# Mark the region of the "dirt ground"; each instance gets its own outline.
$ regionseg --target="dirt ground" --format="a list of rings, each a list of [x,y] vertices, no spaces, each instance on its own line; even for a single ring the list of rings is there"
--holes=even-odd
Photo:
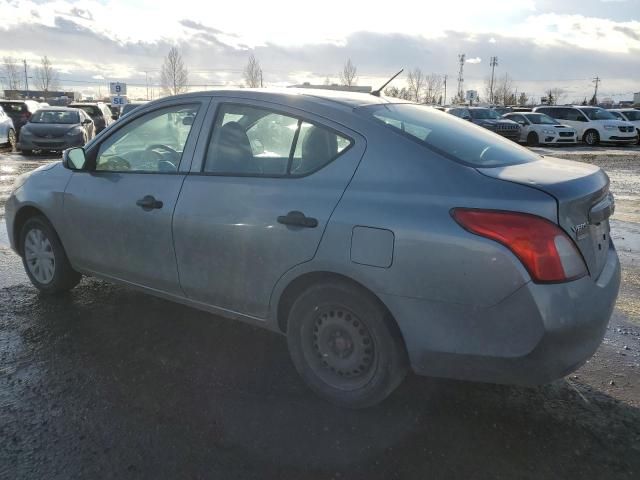
[[[596,163],[609,173],[617,204],[611,231],[623,265],[623,286],[603,345],[586,365],[565,379],[534,389],[411,377],[382,405],[363,411],[342,410],[321,401],[305,388],[289,361],[285,339],[267,332],[93,279],[86,279],[68,295],[53,299],[40,296],[28,283],[19,258],[9,250],[4,225],[4,202],[15,176],[52,158],[0,154],[0,479],[142,478],[297,479],[556,479],[636,479],[640,477],[640,150],[539,149],[540,153]]]

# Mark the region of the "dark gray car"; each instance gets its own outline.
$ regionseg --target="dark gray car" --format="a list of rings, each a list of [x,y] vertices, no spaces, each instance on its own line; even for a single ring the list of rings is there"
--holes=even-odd
[[[48,151],[62,151],[67,148],[85,145],[94,135],[94,126],[92,120],[82,110],[64,107],[46,107],[38,110],[22,128],[18,146],[22,154],[29,155],[35,150]]]
[[[244,89],[187,94],[155,101],[133,111],[83,148],[67,150],[63,162],[48,165],[18,179],[5,207],[10,245],[20,254],[32,283],[45,294],[74,288],[83,274],[118,282],[172,300],[285,334],[295,366],[310,387],[327,399],[344,406],[361,407],[380,402],[400,384],[408,368],[420,374],[490,382],[536,384],[562,377],[580,366],[598,348],[608,323],[620,285],[620,266],[609,232],[609,219],[614,207],[607,176],[598,166],[544,158],[489,131],[436,110],[409,103],[393,103],[372,95],[314,90],[273,91]]]

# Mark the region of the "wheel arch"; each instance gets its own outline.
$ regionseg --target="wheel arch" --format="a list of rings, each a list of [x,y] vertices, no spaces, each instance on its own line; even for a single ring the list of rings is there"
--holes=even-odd
[[[276,327],[279,332],[286,334],[287,330],[288,315],[295,300],[302,292],[313,285],[320,283],[341,282],[348,283],[362,290],[372,297],[380,306],[384,311],[387,319],[392,330],[401,339],[406,352],[406,343],[399,326],[392,313],[384,302],[372,290],[362,283],[345,274],[322,270],[303,273],[290,280],[277,298],[275,313]]]
[[[36,216],[43,216],[51,225],[51,222],[41,209],[30,205],[25,205],[16,212],[13,224],[13,238],[16,249],[20,255],[23,255],[22,248],[20,244],[20,237],[22,229],[27,220]],[[55,227],[53,227],[55,231]]]

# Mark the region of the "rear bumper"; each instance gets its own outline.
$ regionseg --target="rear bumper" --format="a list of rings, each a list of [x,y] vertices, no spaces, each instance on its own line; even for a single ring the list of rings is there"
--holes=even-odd
[[[530,282],[496,305],[485,309],[388,296],[381,296],[398,322],[405,341],[413,370],[418,374],[484,382],[529,385],[543,384],[564,376],[581,366],[598,348],[604,336],[608,322],[614,307],[620,283],[620,266],[615,249],[611,246],[605,266],[597,279],[586,277],[568,283],[545,285]]]

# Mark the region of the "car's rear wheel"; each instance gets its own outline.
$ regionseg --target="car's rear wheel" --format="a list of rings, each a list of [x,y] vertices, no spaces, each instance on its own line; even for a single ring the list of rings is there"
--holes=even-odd
[[[295,301],[290,311],[287,327],[288,345],[293,362],[301,376],[316,393],[335,404],[351,408],[361,408],[380,403],[401,383],[407,372],[407,355],[400,334],[386,311],[372,295],[357,286],[344,282],[317,284],[303,292]]]
[[[33,155],[33,150],[25,149],[21,149],[21,155],[28,156]]]
[[[76,286],[81,279],[81,275],[72,268],[57,234],[45,217],[41,216],[35,216],[28,219],[23,226],[20,235],[20,246],[24,268],[30,280],[34,286],[44,293],[53,294],[69,290]]]
[[[537,133],[533,132],[530,132],[527,137],[527,145],[530,146],[537,146],[539,143],[539,139]]]
[[[637,129],[637,139],[636,144],[639,145],[640,145],[640,129]]]
[[[585,143],[590,146],[595,146],[599,144],[600,140],[600,138],[598,132],[594,130],[589,130],[584,134],[583,139],[584,143]]]

